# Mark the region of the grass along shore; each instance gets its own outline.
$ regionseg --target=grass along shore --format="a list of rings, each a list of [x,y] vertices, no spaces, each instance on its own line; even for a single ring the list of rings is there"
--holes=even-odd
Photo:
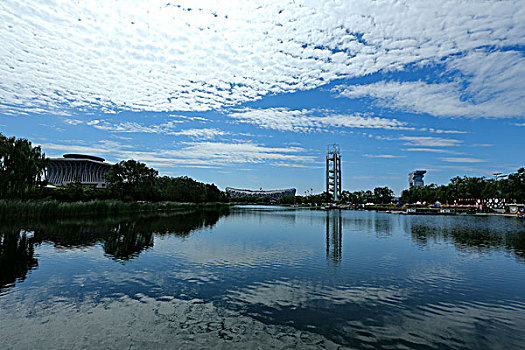
[[[26,201],[18,200],[0,200],[0,220],[17,219],[56,218],[86,216],[98,216],[158,211],[175,211],[191,209],[208,208],[208,209],[224,207],[230,205],[227,203],[220,203],[216,202],[208,203],[191,203],[169,202],[126,202],[118,200],[95,200],[83,202],[65,202],[54,200],[30,200]]]

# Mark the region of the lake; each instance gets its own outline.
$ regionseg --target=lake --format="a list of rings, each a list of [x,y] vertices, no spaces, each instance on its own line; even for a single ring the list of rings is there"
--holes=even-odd
[[[319,210],[256,206],[241,206],[219,211],[204,210],[118,217],[0,223],[0,337],[3,349],[51,348],[56,349],[90,348],[94,349],[195,348],[243,349],[270,348],[330,349],[345,348],[426,349],[443,348],[466,349],[525,349],[525,220],[501,217],[444,216],[411,216],[361,211]]]

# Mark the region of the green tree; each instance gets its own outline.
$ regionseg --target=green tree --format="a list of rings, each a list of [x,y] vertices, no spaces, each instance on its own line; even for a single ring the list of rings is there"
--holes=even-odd
[[[346,203],[352,203],[355,202],[351,199],[353,199],[353,193],[349,192],[351,191],[343,190],[341,194],[341,202]]]
[[[155,200],[157,196],[156,187],[156,179],[158,175],[158,171],[148,167],[143,163],[132,160],[127,160],[113,165],[106,176],[106,180],[108,184],[108,188],[117,196],[121,199],[148,200]]]
[[[358,204],[362,204],[371,203],[375,201],[374,195],[372,191],[368,190],[364,191],[363,190],[356,192],[356,193]]]
[[[379,204],[390,204],[394,196],[394,191],[387,187],[376,187],[374,190],[374,203]]]
[[[227,202],[228,200],[227,198],[226,193],[217,188],[218,187],[214,184],[205,184],[206,194],[206,202]]]
[[[228,200],[226,194],[217,188],[215,184],[205,184],[185,176],[176,178],[164,176],[157,178],[156,183],[157,192],[160,200],[183,202],[227,202]]]
[[[301,199],[302,203],[309,204],[314,204],[321,205],[322,203],[326,203],[328,197],[329,201],[331,201],[331,195],[329,196],[327,192],[324,192],[320,194],[309,194],[305,196]]]
[[[515,173],[509,174],[507,179],[498,181],[498,185],[501,196],[511,201],[515,201],[521,203],[525,203],[525,168],[521,168]]]
[[[285,195],[287,196],[282,196],[280,199],[280,203],[283,204],[295,204],[295,199],[296,197],[292,195]]]
[[[450,204],[459,199],[487,199],[493,197],[501,197],[510,201],[525,202],[525,168],[519,168],[516,173],[509,174],[507,179],[498,180],[481,177],[453,177],[448,185],[437,186],[433,184],[426,186],[409,188],[402,192],[401,201],[405,203],[414,203],[418,201],[430,203],[437,201]]]
[[[33,147],[31,142],[26,139],[18,139],[14,137],[8,138],[0,133],[0,197],[9,197],[22,198],[30,190],[43,184],[42,179],[48,160],[42,152],[39,146]]]
[[[156,185],[162,200],[182,202],[204,202],[206,199],[206,186],[202,183],[196,181],[188,177],[180,177],[174,178],[165,176],[157,179]]]

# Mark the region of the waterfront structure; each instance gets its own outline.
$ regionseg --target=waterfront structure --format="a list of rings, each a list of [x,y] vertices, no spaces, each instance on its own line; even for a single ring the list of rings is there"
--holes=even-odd
[[[341,160],[340,149],[337,144],[333,144],[328,146],[326,158],[326,192],[336,203],[341,197],[342,186],[341,175]]]
[[[408,175],[409,187],[420,186],[424,186],[424,182],[423,178],[425,173],[426,173],[426,170],[417,170],[410,172]]]
[[[104,158],[89,155],[79,154],[64,154],[63,158],[51,158],[48,166],[46,170],[46,178],[49,183],[58,186],[64,186],[70,183],[80,182],[83,185],[99,188],[106,188],[106,182],[105,177],[112,165],[107,163]]]
[[[276,190],[269,190],[267,191],[259,190],[239,189],[228,187],[227,186],[225,190],[231,198],[253,197],[262,198],[268,198],[271,200],[280,200],[284,196],[295,196],[296,192],[295,188]]]
[[[504,198],[492,197],[484,199],[476,199],[476,200],[475,204],[483,207],[491,209],[495,211],[504,212],[504,211],[506,204],[506,199]]]
[[[514,214],[521,214],[525,213],[525,204],[512,203],[510,204],[506,204],[507,212]]]

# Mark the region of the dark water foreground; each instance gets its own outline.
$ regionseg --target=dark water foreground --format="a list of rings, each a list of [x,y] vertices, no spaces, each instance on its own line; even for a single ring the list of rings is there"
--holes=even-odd
[[[290,210],[282,208],[245,207],[222,211],[202,211],[77,221],[0,223],[0,338],[2,349],[51,348],[136,349],[151,348],[302,348],[352,348],[419,349],[442,348],[475,349],[525,349],[525,220],[498,217],[402,216],[371,212]]]

